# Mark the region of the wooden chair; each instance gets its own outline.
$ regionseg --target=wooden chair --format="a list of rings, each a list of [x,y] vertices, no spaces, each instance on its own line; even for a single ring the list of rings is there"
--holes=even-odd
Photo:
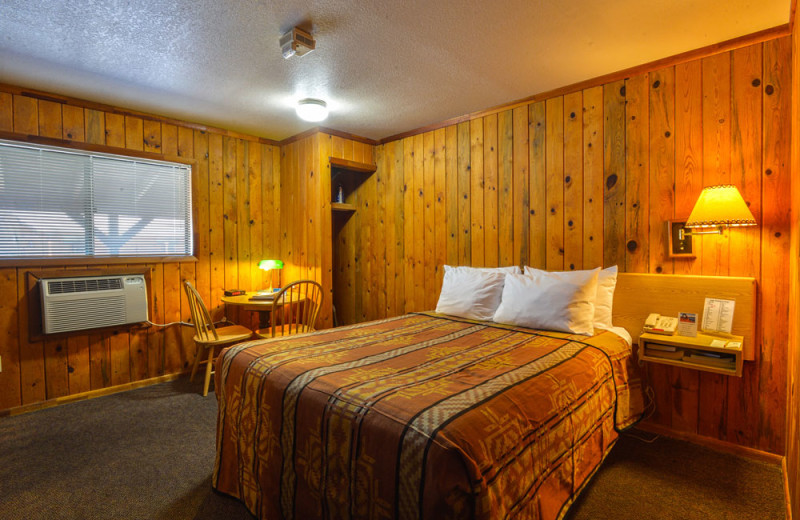
[[[189,281],[185,281],[184,286],[190,306],[191,313],[196,332],[194,338],[197,348],[190,378],[193,382],[201,357],[201,346],[208,351],[206,370],[202,396],[207,396],[208,390],[213,369],[215,348],[240,342],[251,338],[253,334],[251,330],[239,325],[234,325],[216,328],[202,299],[196,290]]]
[[[311,280],[300,280],[288,284],[277,293],[273,301],[271,309],[271,322],[269,327],[257,330],[256,334],[263,338],[272,338],[304,333],[315,330],[315,323],[323,301],[324,294],[320,284]]]

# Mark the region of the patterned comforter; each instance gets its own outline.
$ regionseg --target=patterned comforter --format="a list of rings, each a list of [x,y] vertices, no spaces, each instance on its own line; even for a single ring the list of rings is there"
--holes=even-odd
[[[213,487],[242,500],[251,512],[261,519],[363,518],[434,519],[559,519],[617,440],[617,431],[634,423],[642,412],[642,390],[634,369],[629,344],[611,332],[603,332],[591,337],[532,330],[423,313],[316,332],[287,339],[253,341],[229,348],[217,360],[216,385],[219,410]]]

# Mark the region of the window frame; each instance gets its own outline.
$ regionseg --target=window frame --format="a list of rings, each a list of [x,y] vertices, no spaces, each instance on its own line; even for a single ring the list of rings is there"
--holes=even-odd
[[[180,262],[196,262],[198,247],[198,190],[198,160],[184,157],[166,154],[162,154],[109,146],[28,135],[21,138],[19,134],[0,130],[0,139],[27,144],[59,147],[87,152],[92,152],[110,154],[134,158],[172,162],[187,165],[191,168],[191,185],[192,246],[193,250],[191,255],[166,256],[107,256],[103,257],[91,256],[31,257],[24,257],[4,258],[0,259],[0,267],[61,266],[129,264],[138,264]]]

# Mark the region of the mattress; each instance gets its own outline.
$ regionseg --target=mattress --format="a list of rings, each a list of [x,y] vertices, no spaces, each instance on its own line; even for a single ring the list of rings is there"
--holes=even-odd
[[[628,342],[612,332],[603,330],[590,337],[527,329],[425,313],[419,313],[283,339],[253,341],[229,348],[217,359],[216,390],[219,407],[216,457],[212,481],[215,489],[240,499],[254,515],[263,519],[359,518],[370,519],[484,519],[497,518],[552,519],[561,517],[617,440],[618,432],[634,423],[642,414],[642,393]]]

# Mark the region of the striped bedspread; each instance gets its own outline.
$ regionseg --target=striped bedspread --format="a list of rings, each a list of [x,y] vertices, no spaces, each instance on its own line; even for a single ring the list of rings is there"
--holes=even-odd
[[[219,412],[213,487],[240,500],[261,519],[365,518],[374,519],[552,519],[561,517],[617,439],[617,430],[635,423],[642,411],[642,389],[633,369],[630,346],[609,331],[588,337],[502,326],[424,313],[327,330],[283,340],[261,340],[230,347],[217,361],[216,384]]]

